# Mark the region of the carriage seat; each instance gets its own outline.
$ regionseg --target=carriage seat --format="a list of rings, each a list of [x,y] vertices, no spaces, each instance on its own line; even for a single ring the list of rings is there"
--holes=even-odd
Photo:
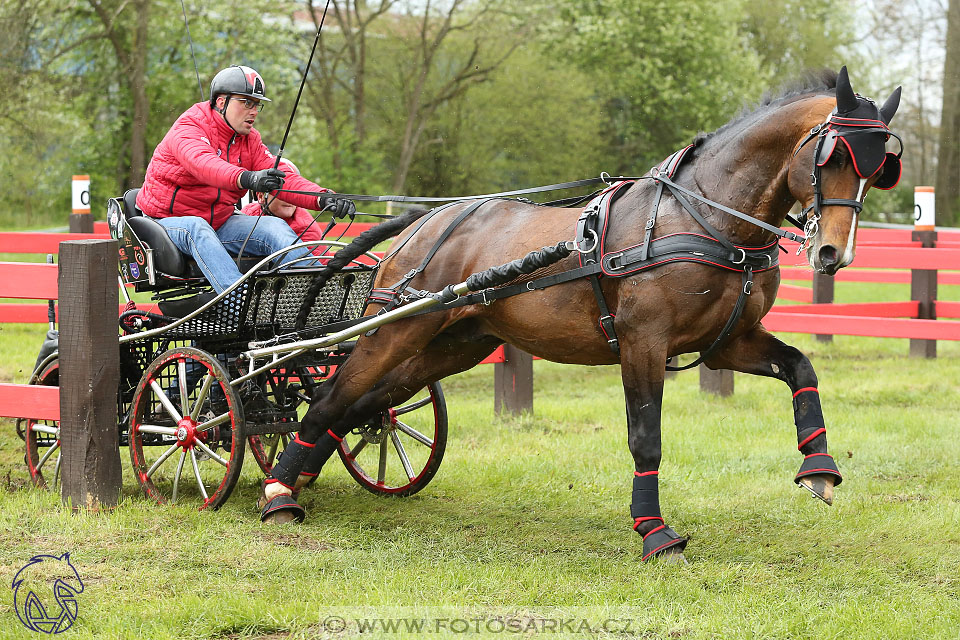
[[[164,274],[178,278],[204,278],[203,274],[192,258],[182,253],[174,244],[167,234],[165,229],[151,217],[145,215],[136,205],[136,199],[139,189],[135,188],[126,191],[123,196],[123,205],[126,222],[141,240],[153,250],[153,258],[156,269]]]
[[[181,252],[168,236],[165,229],[154,219],[144,214],[136,205],[136,198],[140,188],[126,190],[122,199],[126,222],[141,240],[153,250],[153,257],[156,270],[173,278],[201,279],[205,277],[191,256]],[[261,261],[262,256],[247,255],[240,259],[239,269],[244,274]]]

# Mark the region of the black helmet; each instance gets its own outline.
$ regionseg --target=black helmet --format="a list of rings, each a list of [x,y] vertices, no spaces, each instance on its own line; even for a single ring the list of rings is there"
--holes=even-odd
[[[265,102],[272,101],[265,97],[265,85],[261,76],[256,70],[246,66],[233,65],[218,72],[212,80],[210,90],[210,105],[215,106],[217,95],[241,95],[246,97],[255,98]]]

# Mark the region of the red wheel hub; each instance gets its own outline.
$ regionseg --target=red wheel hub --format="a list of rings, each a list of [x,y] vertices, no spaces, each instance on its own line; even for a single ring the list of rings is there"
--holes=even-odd
[[[206,434],[197,430],[197,421],[188,416],[181,419],[177,425],[176,436],[178,443],[184,450],[193,448],[198,440],[205,441]]]
[[[387,409],[388,414],[388,418],[385,424],[391,425],[395,425],[397,422],[397,411],[392,408]]]

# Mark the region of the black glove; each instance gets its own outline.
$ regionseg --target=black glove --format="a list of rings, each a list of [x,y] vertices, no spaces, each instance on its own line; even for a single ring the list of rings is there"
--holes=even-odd
[[[285,174],[282,170],[272,168],[256,171],[245,171],[241,173],[239,183],[242,188],[249,189],[258,192],[267,193],[278,189],[282,187]]]
[[[331,211],[334,218],[344,218],[348,216],[352,216],[356,214],[356,208],[354,203],[350,200],[342,198],[338,198],[333,196],[319,196],[319,203],[323,211]]]

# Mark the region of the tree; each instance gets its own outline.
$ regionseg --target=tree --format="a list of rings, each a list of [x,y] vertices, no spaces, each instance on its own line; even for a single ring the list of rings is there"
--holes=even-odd
[[[593,77],[601,108],[609,122],[606,146],[616,162],[612,168],[619,172],[644,171],[693,137],[697,131],[713,129],[728,119],[746,100],[755,98],[768,83],[760,70],[760,61],[739,26],[743,1],[719,3],[700,0],[678,0],[666,4],[657,0],[595,0],[588,3],[566,0],[541,6],[545,37],[552,55],[571,61]]]
[[[946,49],[943,76],[943,95],[936,181],[936,206],[938,222],[944,225],[951,225],[957,222],[960,205],[960,0],[948,0]]]

